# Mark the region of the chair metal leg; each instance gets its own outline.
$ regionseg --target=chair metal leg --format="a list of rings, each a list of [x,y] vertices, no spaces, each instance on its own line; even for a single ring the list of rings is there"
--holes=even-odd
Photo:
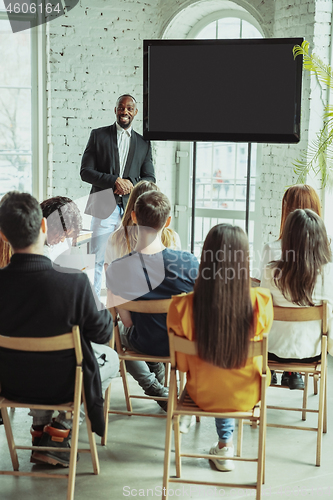
[[[314,395],[317,395],[318,393],[318,382],[319,376],[315,374],[313,376],[314,391]]]
[[[72,423],[72,430],[71,447],[69,463],[68,485],[67,494],[67,500],[73,500],[74,496],[76,469],[77,462],[78,442],[79,427],[80,405],[82,389],[82,368],[77,366],[76,371],[76,380],[74,392],[74,411]]]
[[[101,439],[101,444],[102,446],[106,446],[107,442],[108,430],[108,414],[110,402],[111,384],[111,382],[105,392],[104,411],[105,427],[105,431],[103,436]]]
[[[305,373],[304,385],[303,396],[303,404],[302,408],[305,409],[307,408],[307,402],[308,390],[308,386],[309,374],[307,373]],[[305,421],[306,419],[306,411],[302,411],[302,420]]]
[[[176,385],[176,378],[174,373],[171,373],[170,382],[168,403],[167,420],[166,426],[165,447],[164,463],[163,482],[162,499],[167,500],[168,496],[168,487],[169,479],[170,461],[171,445],[172,423],[172,416],[174,408],[175,401],[175,397],[172,397],[176,390],[175,383]]]
[[[19,464],[15,446],[13,435],[7,409],[6,407],[2,407],[2,417],[5,429],[7,441],[12,463],[13,468],[14,472],[19,470]]]
[[[243,419],[238,419],[238,426],[237,445],[237,452],[236,456],[241,458],[242,450],[243,430]]]
[[[92,431],[91,424],[90,420],[88,416],[85,397],[83,393],[84,399],[84,403],[86,418],[86,424],[88,437],[89,441],[90,451],[93,468],[94,474],[97,475],[100,473],[100,467],[96,444],[95,435]]]
[[[325,385],[326,379],[325,381],[326,369],[326,363],[324,367],[323,359],[321,368],[322,370],[320,378],[319,398],[318,419],[317,441],[316,458],[316,466],[320,466],[321,462],[322,435],[323,433],[324,414],[325,400]]]
[[[124,390],[125,397],[127,410],[129,412],[133,412],[130,396],[128,385],[126,365],[124,360],[120,360],[120,372],[122,379]]]
[[[181,438],[180,434],[179,427],[180,416],[178,415],[176,416],[175,416],[173,420],[174,434],[175,454],[176,473],[176,477],[179,478],[181,477],[181,467],[180,446]]]
[[[325,389],[324,404],[324,408],[323,427],[323,433],[327,433],[327,400],[328,384],[328,380],[327,373],[326,371],[325,378]]]
[[[164,386],[167,387],[168,387],[169,383],[170,373],[170,365],[171,367],[170,363],[165,363],[165,379]]]

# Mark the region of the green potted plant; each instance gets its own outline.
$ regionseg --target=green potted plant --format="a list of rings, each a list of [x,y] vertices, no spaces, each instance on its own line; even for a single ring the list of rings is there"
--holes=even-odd
[[[323,119],[323,126],[317,134],[316,139],[310,143],[307,150],[302,152],[300,156],[294,163],[294,171],[298,176],[296,183],[305,183],[309,172],[313,171],[315,175],[321,175],[322,187],[333,187],[333,106],[327,105],[324,110]],[[324,64],[318,56],[313,53],[309,54],[309,42],[304,41],[301,46],[295,45],[293,51],[294,57],[301,55],[303,56],[303,68],[315,74],[321,86],[324,86],[333,91],[333,77],[332,68],[328,65]]]

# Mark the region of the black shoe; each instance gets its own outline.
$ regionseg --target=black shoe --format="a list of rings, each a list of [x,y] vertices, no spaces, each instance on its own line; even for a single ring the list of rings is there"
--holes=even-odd
[[[32,438],[32,446],[38,446],[40,445],[40,441],[43,434],[43,430],[44,426],[43,425],[39,426],[40,425],[36,426],[31,426],[30,431]],[[41,461],[36,459],[33,455],[34,455],[34,451],[32,451],[30,459],[31,464],[32,463],[41,463]]]
[[[48,425],[44,427],[44,431],[39,440],[38,446],[44,446],[70,449],[70,429],[67,429],[57,422],[53,422],[52,425]],[[53,465],[60,465],[64,467],[69,467],[70,452],[37,451],[34,451],[32,455],[32,460],[37,460],[40,462],[47,463]]]
[[[149,388],[145,390],[145,394],[149,396],[153,396],[162,397],[168,398],[169,393],[169,389],[160,384],[157,380],[156,382],[149,387]],[[166,412],[167,412],[167,401],[165,401],[157,400],[158,405]]]
[[[304,388],[304,382],[302,377],[300,373],[296,372],[283,372],[281,380],[281,385],[288,386],[292,390],[296,389],[303,390]]]
[[[277,376],[275,371],[273,370],[271,370],[271,380],[270,385],[276,385],[277,383]]]
[[[150,372],[154,373],[156,377],[156,378],[161,385],[163,385],[165,381],[165,367],[163,363],[157,362],[158,363],[152,362],[147,362]]]

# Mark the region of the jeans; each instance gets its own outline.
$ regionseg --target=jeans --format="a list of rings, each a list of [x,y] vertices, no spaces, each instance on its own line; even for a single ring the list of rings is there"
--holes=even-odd
[[[232,437],[235,426],[235,419],[229,418],[223,419],[225,418],[216,418],[215,421],[216,428],[219,439],[220,442],[225,444],[232,440]]]
[[[92,347],[99,366],[103,395],[110,383],[112,378],[114,378],[118,375],[119,369],[119,361],[117,353],[111,348],[107,346],[91,342]],[[33,417],[33,425],[47,425],[52,421],[53,410],[40,410],[30,409],[29,415]],[[66,419],[66,412],[60,411],[55,420],[66,428],[71,430],[72,426],[72,419]],[[81,424],[85,416],[83,405],[81,405],[80,412],[80,424]]]
[[[96,255],[95,264],[94,285],[97,296],[99,297],[101,288],[102,274],[106,247],[109,236],[119,227],[124,210],[118,204],[112,214],[107,219],[100,219],[96,217],[92,217],[90,229],[93,231],[90,248],[90,253]]]
[[[144,361],[126,361],[126,369],[144,390],[147,390],[156,380],[155,373],[150,371],[148,364]],[[121,342],[124,346],[128,348],[141,354],[140,352],[131,345],[127,335],[127,332],[124,327],[122,323],[118,323]]]

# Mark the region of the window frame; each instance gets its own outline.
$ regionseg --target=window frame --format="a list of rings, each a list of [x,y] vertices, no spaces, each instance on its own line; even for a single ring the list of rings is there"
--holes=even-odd
[[[46,35],[45,22],[40,18],[40,24],[30,29],[31,78],[31,159],[32,193],[40,202],[46,197],[47,165],[47,158],[46,125],[47,121],[46,108]],[[14,19],[21,20],[34,20],[36,16],[32,14],[16,15],[12,14]],[[6,10],[0,10],[0,20],[9,21]],[[15,37],[15,32],[11,34]]]
[[[176,215],[176,228],[180,234],[184,247],[187,251],[190,247],[190,232],[193,227],[191,208],[192,204],[191,198],[192,184],[189,180],[191,178],[193,169],[193,142],[183,142],[178,144],[177,149],[183,153],[179,157],[177,168],[176,197],[175,217]],[[258,30],[262,37],[266,36],[258,22],[252,15],[242,10],[232,9],[227,10],[217,11],[205,16],[192,27],[186,38],[194,38],[208,25],[221,19],[230,18],[237,18],[242,21],[246,21],[253,25]],[[253,221],[253,239],[252,270],[254,271],[260,267],[260,260],[261,248],[259,243],[261,240],[261,209],[260,202],[256,202],[253,211],[249,210],[249,224]],[[257,144],[257,150],[255,184],[255,199],[260,200],[261,193],[259,183],[261,173],[262,153],[262,148],[260,144]],[[223,214],[223,219],[229,219],[231,223],[237,223],[237,220],[245,220],[245,209],[243,210],[225,210]],[[220,217],[215,209],[195,208],[195,215],[199,217]],[[187,190],[183,189],[187,178]],[[251,179],[255,176],[251,175]]]

